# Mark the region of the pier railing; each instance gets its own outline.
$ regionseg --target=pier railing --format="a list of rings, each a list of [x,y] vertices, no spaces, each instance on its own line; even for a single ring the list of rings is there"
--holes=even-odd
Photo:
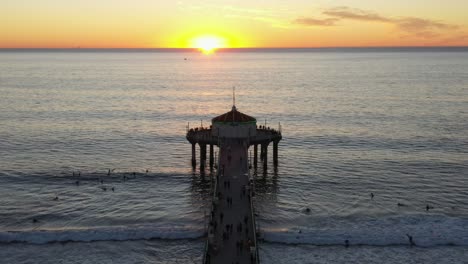
[[[212,135],[212,129],[208,127],[198,127],[194,128],[187,129],[186,139],[193,144],[197,143],[204,144],[219,145],[219,137]],[[248,144],[252,145],[265,143],[273,141],[278,141],[282,139],[281,131],[273,129],[268,127],[262,126],[257,126],[256,132],[257,132],[255,136],[250,136],[248,139]]]
[[[211,228],[212,228],[209,223],[213,223],[214,221],[212,213],[215,209],[214,207],[215,201],[217,198],[218,179],[221,175],[220,176],[221,171],[219,169],[219,160],[221,155],[218,155],[218,163],[216,167],[216,171],[215,175],[216,175],[213,180],[213,189],[212,187],[213,194],[212,192],[211,209],[209,215],[209,219],[206,232],[207,237],[204,249],[203,260],[202,264],[208,264],[207,260],[207,256],[209,252],[210,243],[209,239]]]
[[[251,229],[255,232],[253,238],[254,236],[254,240],[253,242],[255,246],[255,263],[258,264],[260,263],[258,250],[257,233],[255,216],[255,212],[253,200],[253,196],[255,187],[255,181],[251,178],[250,169],[248,169],[249,189],[251,213],[252,224]]]

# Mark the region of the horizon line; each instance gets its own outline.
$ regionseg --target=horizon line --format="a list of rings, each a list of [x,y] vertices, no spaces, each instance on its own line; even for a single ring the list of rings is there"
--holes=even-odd
[[[234,48],[227,47],[214,49],[218,52],[243,51],[295,51],[318,50],[397,50],[451,50],[468,50],[468,46],[459,46],[338,46],[316,47],[232,47]],[[59,47],[5,47],[0,49],[0,51],[78,51],[154,51],[172,51],[200,52],[199,48],[165,48],[160,47],[150,48],[144,47],[140,48],[118,47],[109,48],[103,47]]]

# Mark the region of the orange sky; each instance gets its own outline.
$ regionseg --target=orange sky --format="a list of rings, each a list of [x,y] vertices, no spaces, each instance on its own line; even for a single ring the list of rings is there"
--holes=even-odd
[[[226,0],[197,1],[109,0],[92,1],[88,0],[73,1],[65,0],[18,0],[0,2],[0,48],[160,48],[193,47],[196,38],[203,35],[215,36],[221,39],[220,45],[228,47],[309,47],[364,46],[459,46],[468,45],[468,0],[414,0],[409,3],[405,0],[384,1],[372,0],[353,1],[349,0],[320,0],[312,1],[302,0],[290,1],[272,0],[268,1]]]

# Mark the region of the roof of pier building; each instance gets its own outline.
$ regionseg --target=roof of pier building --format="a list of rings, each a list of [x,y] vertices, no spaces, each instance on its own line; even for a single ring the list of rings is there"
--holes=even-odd
[[[238,111],[237,110],[235,106],[233,106],[231,111],[216,117],[212,119],[212,123],[250,123],[254,124],[256,123],[256,119],[254,117],[250,116]]]

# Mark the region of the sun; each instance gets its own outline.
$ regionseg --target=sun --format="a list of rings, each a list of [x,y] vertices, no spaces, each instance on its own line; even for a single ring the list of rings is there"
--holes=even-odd
[[[217,49],[226,47],[226,41],[224,38],[216,36],[206,35],[205,36],[201,36],[194,38],[191,42],[191,46],[200,50],[204,53],[206,54],[210,54],[214,52]]]

